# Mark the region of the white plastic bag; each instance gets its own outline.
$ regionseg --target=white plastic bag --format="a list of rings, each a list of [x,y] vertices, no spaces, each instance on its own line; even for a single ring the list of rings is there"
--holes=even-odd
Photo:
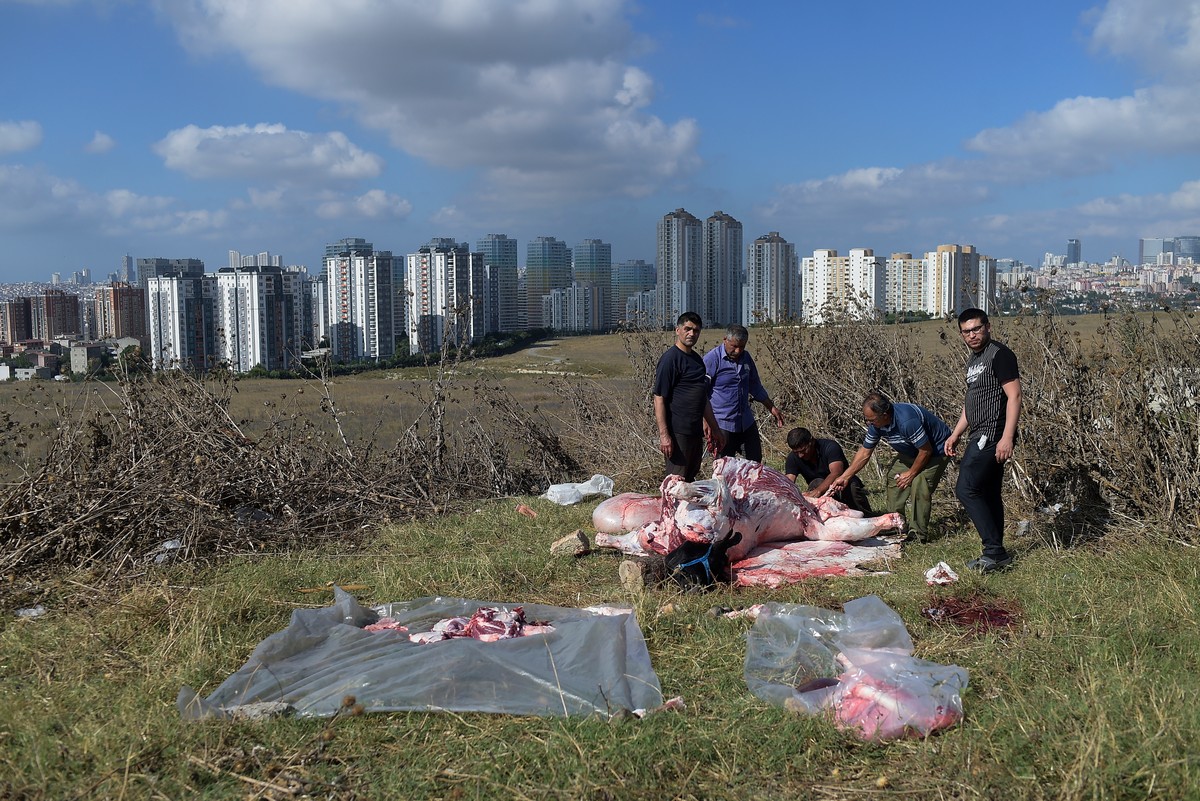
[[[613,493],[614,480],[604,475],[596,474],[586,482],[578,483],[568,483],[551,485],[545,494],[540,497],[561,505],[570,505],[581,502],[586,496],[599,494],[611,497]]]

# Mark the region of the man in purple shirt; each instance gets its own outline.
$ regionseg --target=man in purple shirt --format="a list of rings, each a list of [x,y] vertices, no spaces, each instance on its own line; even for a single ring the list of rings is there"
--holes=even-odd
[[[725,441],[724,447],[718,451],[718,456],[732,456],[741,451],[747,459],[762,462],[761,438],[750,403],[751,399],[757,400],[766,407],[781,429],[784,425],[783,413],[771,400],[761,381],[754,361],[746,349],[749,333],[743,325],[732,324],[727,327],[723,340],[703,357],[704,365],[712,386],[710,398],[712,410]]]

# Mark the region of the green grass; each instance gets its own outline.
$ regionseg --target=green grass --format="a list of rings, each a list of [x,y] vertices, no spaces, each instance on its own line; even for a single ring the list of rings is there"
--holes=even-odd
[[[890,576],[815,580],[784,589],[682,595],[666,589],[629,597],[616,578],[617,556],[599,553],[577,560],[550,557],[549,542],[577,527],[589,528],[591,504],[565,508],[523,498],[541,514],[532,520],[515,513],[516,499],[490,502],[475,513],[384,531],[366,546],[325,553],[266,554],[212,565],[151,570],[121,586],[92,586],[85,574],[61,578],[23,597],[46,605],[48,615],[23,622],[6,613],[0,636],[0,798],[283,798],[282,787],[303,787],[315,798],[867,798],[1185,798],[1200,784],[1200,715],[1196,711],[1200,574],[1193,552],[1164,541],[1057,552],[1031,537],[1012,542],[1020,560],[1012,572],[983,578],[968,574],[949,588],[926,588],[921,573],[941,558],[958,567],[978,550],[973,533],[956,533],[936,543],[911,547]],[[182,684],[207,694],[244,662],[258,641],[285,626],[294,607],[327,604],[329,594],[302,592],[332,582],[367,585],[355,594],[366,604],[437,595],[573,606],[615,601],[634,603],[665,695],[683,695],[688,709],[638,720],[556,719],[444,713],[370,714],[327,721],[183,722],[173,703]],[[707,609],[771,600],[829,606],[876,593],[903,616],[923,658],[960,665],[970,672],[963,725],[924,741],[864,744],[838,732],[830,724],[768,706],[748,693],[741,673],[748,622],[709,618]],[[940,597],[979,593],[1023,610],[1012,630],[982,633],[929,623],[920,611]]]

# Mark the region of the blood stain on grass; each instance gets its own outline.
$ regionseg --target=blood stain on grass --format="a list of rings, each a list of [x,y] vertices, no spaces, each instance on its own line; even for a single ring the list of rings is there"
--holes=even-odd
[[[980,633],[987,631],[1010,629],[1015,626],[1020,615],[1019,605],[1015,600],[990,597],[980,593],[975,593],[966,596],[932,597],[921,609],[922,616],[939,625],[950,625],[973,630]]]

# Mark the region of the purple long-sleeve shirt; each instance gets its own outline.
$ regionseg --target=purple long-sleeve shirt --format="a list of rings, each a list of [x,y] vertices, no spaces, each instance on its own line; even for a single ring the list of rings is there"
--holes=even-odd
[[[720,428],[730,432],[739,432],[749,429],[754,423],[754,416],[750,406],[751,398],[765,403],[770,397],[762,384],[755,364],[748,351],[743,351],[737,361],[730,359],[721,342],[704,356],[705,369],[711,381],[711,391],[710,400],[714,415]]]

